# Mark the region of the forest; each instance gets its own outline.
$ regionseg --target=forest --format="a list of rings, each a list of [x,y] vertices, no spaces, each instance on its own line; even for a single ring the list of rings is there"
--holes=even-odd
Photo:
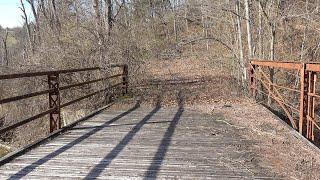
[[[290,61],[317,61],[319,54],[319,31],[318,33],[319,4],[318,0],[296,0],[292,1],[276,0],[218,0],[214,1],[206,0],[97,0],[90,1],[83,0],[21,0],[20,8],[24,24],[22,28],[6,29],[0,28],[1,37],[0,50],[1,68],[27,69],[32,68],[55,68],[80,67],[96,65],[104,65],[117,62],[127,62],[136,66],[140,66],[148,60],[153,59],[172,58],[200,50],[215,51],[217,56],[229,57],[228,61],[239,69],[241,78],[246,79],[243,69],[250,58],[266,59],[270,60],[279,59]],[[31,14],[26,13],[26,6],[30,6],[32,10]]]

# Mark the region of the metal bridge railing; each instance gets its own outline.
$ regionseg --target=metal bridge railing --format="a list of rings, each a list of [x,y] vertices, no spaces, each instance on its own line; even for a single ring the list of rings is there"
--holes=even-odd
[[[122,73],[106,77],[68,85],[60,86],[60,76],[64,74],[82,72],[97,71],[102,69],[99,67],[76,69],[72,69],[53,71],[32,72],[28,73],[24,73],[10,74],[0,75],[0,80],[6,80],[23,78],[30,77],[34,77],[47,76],[48,84],[48,89],[17,96],[0,99],[0,105],[17,101],[48,94],[49,109],[45,111],[33,116],[19,121],[1,128],[0,129],[0,134],[7,132],[30,122],[48,115],[50,116],[50,133],[58,130],[62,128],[61,117],[61,109],[68,106],[98,94],[112,89],[118,87],[122,87],[122,93],[125,94],[128,92],[128,65],[112,65],[111,68],[121,68]],[[121,78],[121,83],[114,84],[86,95],[62,104],[60,92],[62,91],[69,90],[72,88],[79,87],[90,84],[101,82],[107,80],[115,79],[116,78]]]
[[[314,63],[286,62],[273,61],[251,60],[249,66],[249,88],[252,96],[257,99],[259,98],[263,100],[268,100],[268,105],[272,104],[271,98],[284,113],[288,119],[292,127],[297,130],[308,139],[314,142],[319,141],[320,131],[319,117],[316,112],[316,109],[318,105],[317,101],[320,97],[317,93],[317,87],[320,87],[317,83],[317,76],[320,72],[320,64]]]

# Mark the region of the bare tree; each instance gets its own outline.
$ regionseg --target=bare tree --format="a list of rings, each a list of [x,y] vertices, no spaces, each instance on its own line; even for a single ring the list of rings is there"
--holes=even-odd
[[[5,62],[7,66],[9,65],[8,52],[8,47],[7,43],[8,39],[8,30],[7,28],[2,38],[3,48],[3,60],[2,64],[3,63]]]
[[[259,23],[258,32],[259,50],[259,57],[260,59],[264,59],[264,39],[263,32],[264,34],[263,25],[263,12],[262,7],[260,3],[256,3],[258,4],[258,15],[259,21],[258,19]]]
[[[95,13],[96,31],[97,36],[96,36],[98,39],[98,45],[100,57],[100,63],[102,63],[105,59],[105,40],[103,24],[103,20],[102,18],[100,9],[101,9],[100,5],[99,0],[93,0],[93,8]]]
[[[39,26],[40,28],[39,22],[40,24],[39,19],[39,17],[37,11],[36,12],[35,0],[26,0],[29,4],[31,8],[33,15],[33,16],[35,20],[35,28],[37,40],[35,40],[39,42],[41,41],[40,38],[40,30]]]
[[[23,17],[24,21],[27,31],[29,42],[30,48],[33,54],[34,52],[34,39],[33,39],[31,27],[29,23],[28,17],[26,11],[25,4],[24,6],[23,0],[20,0],[21,6],[20,8],[23,13],[22,19]]]
[[[57,7],[56,0],[51,0],[51,7],[50,5],[51,9],[50,7],[51,11],[51,16],[55,23],[55,25],[56,29],[59,34],[61,33],[61,25],[59,17],[57,11]]]
[[[107,11],[107,26],[108,36],[112,35],[111,34],[111,31],[113,27],[113,5],[111,0],[105,0],[105,2],[107,10],[106,13]]]
[[[248,57],[249,59],[252,58],[253,53],[252,48],[252,42],[251,27],[250,21],[251,21],[250,17],[250,13],[249,0],[245,0],[245,12],[246,12],[245,14],[247,30],[247,34],[248,48]]]
[[[237,17],[236,15],[237,23],[237,27],[238,33],[237,31],[238,37],[239,53],[240,68],[242,69],[242,77],[241,75],[242,80],[242,84],[245,88],[245,83],[247,78],[246,77],[246,69],[244,59],[243,51],[242,36],[241,24],[240,9],[240,0],[237,0],[236,3],[236,11]]]

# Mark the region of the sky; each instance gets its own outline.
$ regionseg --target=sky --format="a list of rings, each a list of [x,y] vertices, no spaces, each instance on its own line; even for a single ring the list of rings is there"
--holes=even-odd
[[[20,0],[0,0],[0,25],[4,28],[9,27],[7,28],[17,27],[21,27],[23,24],[23,20],[21,16],[22,14],[21,10],[19,9],[20,5]],[[25,4],[27,11],[27,15],[31,15],[30,7],[26,4]]]

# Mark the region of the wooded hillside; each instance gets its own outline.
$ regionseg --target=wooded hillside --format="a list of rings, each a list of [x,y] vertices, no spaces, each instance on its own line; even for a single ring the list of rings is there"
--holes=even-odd
[[[319,55],[319,34],[318,30],[319,4],[317,0],[312,1],[254,0],[238,0],[234,1],[224,0],[211,1],[203,0],[96,0],[89,1],[84,0],[21,0],[21,12],[25,23],[22,29],[18,28],[6,30],[1,27],[1,64],[11,67],[31,65],[35,66],[63,68],[74,66],[103,65],[113,62],[129,62],[138,65],[151,58],[167,58],[181,55],[182,53],[195,51],[199,49],[216,50],[218,56],[228,56],[235,57],[235,62],[244,67],[247,58],[256,57],[263,59],[281,59],[303,61],[316,61]],[[32,14],[25,13],[26,6],[31,6]]]

